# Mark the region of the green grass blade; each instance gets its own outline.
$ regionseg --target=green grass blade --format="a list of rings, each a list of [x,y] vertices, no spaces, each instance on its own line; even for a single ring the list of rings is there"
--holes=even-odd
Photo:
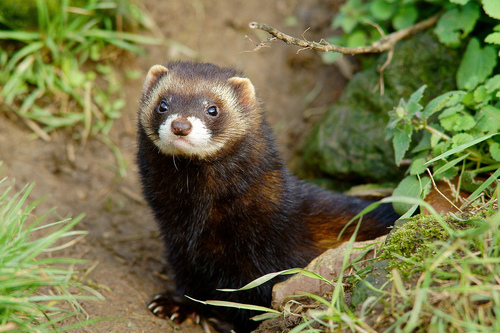
[[[436,176],[448,170],[453,167],[461,161],[467,158],[470,154],[468,153],[455,159],[451,161],[440,167],[440,168],[433,172],[433,176]]]
[[[261,285],[278,276],[282,275],[286,275],[295,274],[299,273],[301,269],[297,268],[286,270],[267,274],[254,280],[246,285],[240,288],[236,289],[217,289],[220,291],[229,292],[233,292],[246,290],[254,288]]]
[[[499,181],[498,180],[500,176],[500,168],[499,168],[485,181],[468,197],[467,201],[470,202],[474,200],[487,188],[495,181]]]
[[[259,311],[280,314],[280,312],[276,310],[270,308],[248,304],[234,302],[226,301],[211,300],[203,301],[197,300],[186,295],[185,297],[186,297],[191,300],[202,304],[215,306],[226,307],[236,308],[241,309]]]
[[[9,61],[5,69],[5,71],[10,72],[14,71],[15,67],[19,67],[19,62],[23,59],[24,59],[29,55],[36,54],[44,47],[44,43],[41,41],[37,41],[39,42],[34,42],[22,48],[13,55]]]
[[[25,42],[42,39],[41,38],[41,34],[38,32],[15,31],[12,31],[0,30],[0,39],[9,40],[15,40]]]
[[[42,32],[46,32],[49,30],[50,26],[50,18],[48,8],[46,2],[43,0],[36,0],[37,7],[38,27]]]
[[[68,258],[59,258],[53,254],[49,257],[39,258],[35,256],[43,251],[53,251],[71,244],[71,240],[62,245],[55,245],[62,238],[80,236],[85,231],[71,230],[81,219],[83,215],[79,216],[73,220],[51,223],[47,226],[38,226],[48,213],[39,218],[34,218],[31,212],[40,201],[30,204],[26,203],[34,185],[26,185],[22,190],[12,195],[10,193],[10,187],[4,187],[3,194],[0,190],[0,328],[4,329],[3,323],[15,323],[18,332],[47,332],[56,330],[62,331],[71,326],[61,326],[62,321],[68,312],[58,304],[66,303],[78,311],[69,313],[67,318],[79,315],[83,310],[77,301],[82,300],[86,301],[103,299],[101,295],[87,286],[76,283],[71,278],[74,273],[73,266],[83,260]],[[33,232],[44,229],[43,235],[33,238]],[[71,288],[72,292],[79,291],[76,295],[71,293],[67,289]],[[4,186],[4,181],[0,181],[0,185]],[[86,325],[84,320],[81,325]]]
[[[233,292],[246,290],[254,288],[259,286],[278,276],[285,275],[290,275],[299,273],[304,276],[322,281],[329,284],[333,286],[332,282],[320,275],[314,272],[300,268],[292,268],[294,269],[285,270],[277,272],[267,274],[252,281],[246,285],[238,289],[217,289],[220,291],[229,292]]]

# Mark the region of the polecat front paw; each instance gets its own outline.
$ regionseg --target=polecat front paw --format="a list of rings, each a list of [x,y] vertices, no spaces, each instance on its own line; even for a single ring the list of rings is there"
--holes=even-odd
[[[183,323],[186,319],[190,318],[193,322],[198,323],[200,322],[200,316],[195,310],[191,309],[188,305],[181,301],[180,302],[176,301],[176,298],[180,298],[167,293],[162,293],[157,295],[152,299],[148,305],[148,309],[156,316],[163,318],[168,318],[178,324]]]

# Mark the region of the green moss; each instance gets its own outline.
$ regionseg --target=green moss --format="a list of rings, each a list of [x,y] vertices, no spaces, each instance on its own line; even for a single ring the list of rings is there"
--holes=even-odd
[[[399,221],[396,225],[395,229],[388,238],[382,254],[380,255],[379,260],[388,260],[388,272],[395,267],[405,279],[409,277],[413,274],[422,271],[426,268],[420,264],[424,262],[426,258],[436,255],[440,247],[440,242],[446,242],[450,239],[450,235],[439,223],[433,215],[419,215],[407,220]],[[473,227],[473,224],[459,221],[450,214],[444,217],[446,223],[454,230],[463,230]]]

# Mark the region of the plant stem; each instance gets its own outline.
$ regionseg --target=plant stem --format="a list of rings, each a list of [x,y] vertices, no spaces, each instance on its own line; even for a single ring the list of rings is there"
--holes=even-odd
[[[433,134],[439,135],[443,140],[447,141],[451,139],[451,137],[450,137],[444,133],[426,124],[422,124],[415,120],[412,120],[413,123],[420,126],[424,129]]]

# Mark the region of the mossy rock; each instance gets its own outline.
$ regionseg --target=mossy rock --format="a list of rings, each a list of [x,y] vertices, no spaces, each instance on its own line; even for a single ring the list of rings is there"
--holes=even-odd
[[[399,219],[387,237],[381,253],[374,264],[372,271],[361,281],[357,284],[352,293],[351,306],[354,307],[361,305],[369,296],[379,297],[381,294],[372,288],[387,290],[391,290],[391,283],[384,287],[388,282],[390,273],[392,269],[397,269],[404,280],[411,284],[414,282],[408,280],[416,280],[424,268],[412,263],[421,263],[427,258],[436,254],[434,244],[438,241],[446,242],[450,236],[434,216],[420,214],[408,219]],[[471,226],[463,222],[459,222],[453,221],[453,217],[448,214],[446,223],[454,230],[469,228]],[[402,261],[398,256],[407,258],[410,261]]]
[[[384,94],[380,95],[379,91],[374,91],[379,81],[379,74],[376,70],[387,60],[387,54],[381,55],[373,66],[356,74],[347,86],[339,102],[330,108],[312,129],[305,139],[298,158],[294,163],[296,172],[305,178],[322,178],[326,176],[352,184],[358,184],[364,182],[378,182],[397,181],[405,172],[395,166],[393,149],[391,143],[385,140],[384,130],[389,118],[387,113],[398,105],[400,98],[407,98],[422,85],[427,84],[423,104],[445,91],[456,89],[454,73],[460,61],[459,55],[456,50],[446,48],[429,33],[422,33],[398,44],[395,49],[393,59],[384,72]]]
[[[355,309],[358,305],[362,305],[368,297],[380,297],[380,293],[373,289],[382,289],[385,285],[385,290],[390,290],[391,286],[387,284],[392,282],[388,282],[388,274],[387,270],[388,260],[379,260],[381,261],[376,261],[370,274],[356,285],[352,293],[351,298],[351,307]]]

